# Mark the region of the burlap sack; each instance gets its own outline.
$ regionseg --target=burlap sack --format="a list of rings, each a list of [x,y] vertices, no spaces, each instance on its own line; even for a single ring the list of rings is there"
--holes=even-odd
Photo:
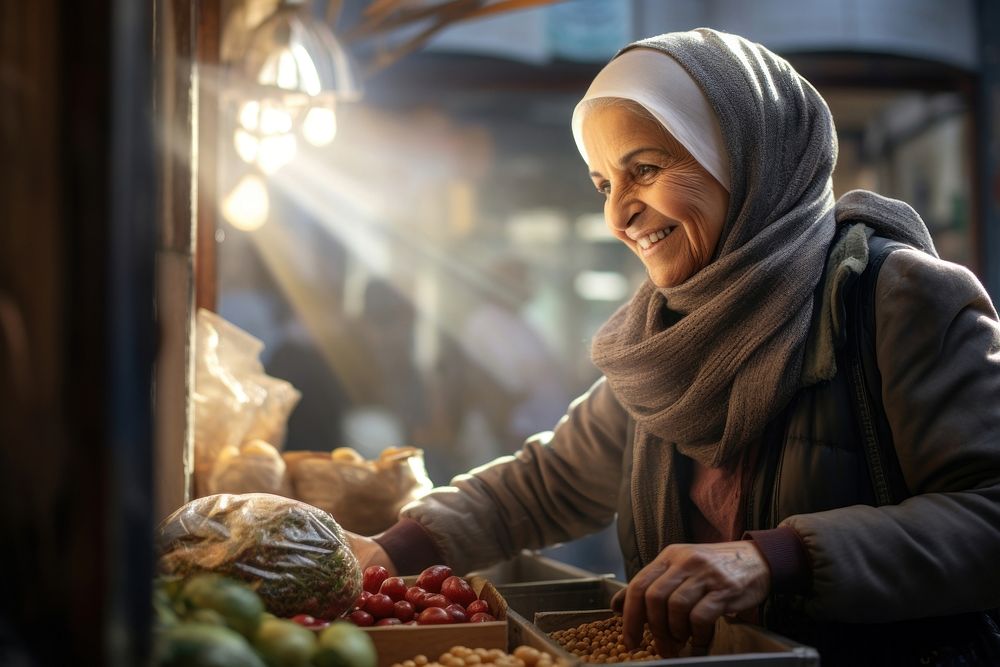
[[[255,493],[268,493],[286,496],[291,496],[291,487],[286,475],[286,465],[278,450],[263,440],[255,440],[245,444],[238,450],[234,447],[223,450],[214,462],[207,486],[208,494],[230,493],[234,494]]]
[[[283,454],[293,497],[327,511],[347,530],[364,535],[378,533],[395,523],[400,508],[407,503],[420,497],[433,487],[425,468],[422,450],[411,447],[386,449],[377,461],[368,461],[352,450],[341,449],[329,454],[321,452],[287,452]]]

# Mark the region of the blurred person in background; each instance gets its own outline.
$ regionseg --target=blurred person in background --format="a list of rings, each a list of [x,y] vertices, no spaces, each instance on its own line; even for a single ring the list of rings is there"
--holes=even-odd
[[[644,264],[649,278],[594,336],[591,357],[604,376],[574,402],[553,431],[534,435],[518,452],[463,475],[404,509],[397,524],[377,537],[352,537],[362,565],[378,564],[405,574],[442,561],[463,572],[508,559],[521,551],[591,534],[616,520],[630,584],[621,600],[626,645],[635,646],[647,622],[661,656],[705,652],[720,616],[739,615],[820,650],[824,664],[1000,664],[994,612],[1000,597],[1000,387],[1000,322],[985,289],[967,269],[938,259],[923,220],[905,203],[860,190],[834,198],[831,177],[838,154],[833,121],[825,101],[783,58],[737,36],[702,29],[656,37],[627,46],[600,72],[573,114],[573,132],[612,231]]]
[[[514,452],[527,437],[551,427],[563,414],[570,398],[563,388],[562,372],[553,353],[541,334],[525,317],[524,309],[533,297],[534,289],[530,265],[516,257],[504,256],[493,261],[485,274],[491,291],[482,294],[463,323],[458,337],[464,360],[463,389],[465,431],[472,437],[462,438],[463,442],[476,443],[467,454],[467,466],[478,465],[498,456]]]

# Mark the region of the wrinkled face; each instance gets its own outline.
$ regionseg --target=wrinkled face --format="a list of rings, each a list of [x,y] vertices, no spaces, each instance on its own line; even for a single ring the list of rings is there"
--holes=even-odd
[[[598,191],[605,196],[605,220],[612,233],[630,248],[643,262],[653,283],[658,287],[671,287],[681,284],[710,262],[720,237],[728,206],[728,191],[696,161],[685,148],[656,121],[616,104],[592,109],[586,117],[582,128],[584,144],[590,161],[590,175]]]

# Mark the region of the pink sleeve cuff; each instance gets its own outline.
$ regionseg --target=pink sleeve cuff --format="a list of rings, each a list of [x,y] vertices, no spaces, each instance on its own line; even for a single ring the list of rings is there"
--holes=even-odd
[[[418,574],[424,569],[432,565],[444,564],[444,560],[430,536],[419,523],[411,519],[400,519],[397,523],[382,533],[372,538],[385,550],[400,575]]]
[[[806,593],[811,585],[812,574],[808,553],[797,532],[789,527],[779,527],[771,530],[747,531],[743,537],[753,541],[762,554],[771,572],[772,588],[773,593]]]

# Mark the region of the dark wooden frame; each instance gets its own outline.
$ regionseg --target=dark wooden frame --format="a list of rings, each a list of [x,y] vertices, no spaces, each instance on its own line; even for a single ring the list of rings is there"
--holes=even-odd
[[[5,577],[0,603],[0,662],[7,664],[144,664],[150,647],[152,376],[156,339],[154,320],[155,174],[151,80],[152,4],[102,1],[83,3],[42,0],[0,4],[0,81],[4,102],[0,119],[0,294],[4,303],[0,361],[0,529],[4,537],[0,568]]]

